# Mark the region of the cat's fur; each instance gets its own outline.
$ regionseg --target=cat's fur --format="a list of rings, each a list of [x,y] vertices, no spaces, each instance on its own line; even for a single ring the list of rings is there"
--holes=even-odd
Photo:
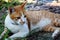
[[[31,31],[35,29],[38,29],[35,31],[42,31],[40,30],[47,31],[54,32],[52,35],[53,39],[56,35],[57,36],[58,33],[59,35],[60,29],[58,26],[60,26],[60,14],[55,14],[45,10],[35,11],[25,11],[24,7],[26,3],[27,2],[24,3],[21,5],[13,7],[11,7],[8,9],[9,11],[8,15],[6,16],[5,23],[5,27],[9,29],[12,33],[15,33],[13,35],[8,38],[22,37],[26,37],[29,33],[29,31]],[[4,34],[3,32],[2,34]],[[6,28],[6,30],[7,30],[7,29]]]

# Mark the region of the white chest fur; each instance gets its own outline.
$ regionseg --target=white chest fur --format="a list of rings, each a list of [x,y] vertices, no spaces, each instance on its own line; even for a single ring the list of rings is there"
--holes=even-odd
[[[5,22],[5,27],[6,27],[14,33],[16,33],[20,31],[25,32],[25,31],[29,31],[29,30],[26,23],[23,25],[15,25],[11,23],[14,23],[12,19],[11,21],[10,15],[9,17],[9,13],[6,17]]]

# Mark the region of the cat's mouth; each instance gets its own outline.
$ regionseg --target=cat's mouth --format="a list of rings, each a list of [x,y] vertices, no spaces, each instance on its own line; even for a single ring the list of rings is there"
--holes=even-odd
[[[23,25],[25,22],[19,22]]]

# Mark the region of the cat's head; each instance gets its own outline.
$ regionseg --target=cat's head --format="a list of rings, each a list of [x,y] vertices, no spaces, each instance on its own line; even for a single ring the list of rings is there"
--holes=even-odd
[[[13,21],[19,24],[22,23],[20,24],[24,24],[26,20],[26,16],[24,14],[24,9],[26,2],[25,2],[21,5],[19,5],[14,7],[10,7],[8,8],[10,17]]]

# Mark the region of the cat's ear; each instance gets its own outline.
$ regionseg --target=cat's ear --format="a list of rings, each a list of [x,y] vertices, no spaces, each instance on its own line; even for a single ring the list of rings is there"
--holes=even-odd
[[[21,6],[21,8],[24,8],[27,3],[27,1],[25,1]]]
[[[13,14],[11,13],[15,12],[15,8],[11,7],[8,8],[10,14]]]

